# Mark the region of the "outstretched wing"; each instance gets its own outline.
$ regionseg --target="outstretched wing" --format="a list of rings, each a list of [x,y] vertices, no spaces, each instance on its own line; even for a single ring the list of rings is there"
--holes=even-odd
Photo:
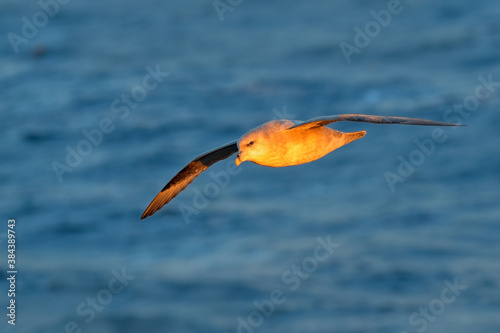
[[[324,126],[334,122],[342,121],[361,122],[381,124],[395,124],[414,125],[437,126],[462,126],[457,124],[433,121],[424,119],[389,116],[381,116],[357,114],[343,114],[341,115],[336,115],[319,117],[298,123],[287,130],[289,130],[300,127],[302,129],[306,129]]]
[[[235,141],[215,149],[197,157],[172,178],[152,201],[142,215],[141,219],[143,219],[154,214],[158,210],[170,201],[189,185],[191,182],[205,170],[213,164],[229,157],[239,151],[237,141]]]

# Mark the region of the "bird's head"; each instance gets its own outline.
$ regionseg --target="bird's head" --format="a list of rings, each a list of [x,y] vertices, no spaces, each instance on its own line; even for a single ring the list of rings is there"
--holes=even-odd
[[[295,124],[288,120],[273,120],[262,125],[244,134],[238,142],[239,152],[235,161],[238,166],[245,161],[250,161],[262,165],[268,165],[269,160],[276,158],[276,151],[280,134],[286,129]]]
[[[258,162],[261,158],[267,154],[267,146],[265,143],[265,137],[257,131],[250,131],[241,138],[238,143],[239,152],[236,158],[235,163],[239,166],[242,162],[247,161]]]

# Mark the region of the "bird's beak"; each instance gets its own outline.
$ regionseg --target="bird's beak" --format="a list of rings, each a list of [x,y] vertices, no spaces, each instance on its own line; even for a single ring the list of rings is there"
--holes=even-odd
[[[235,160],[236,165],[238,166],[243,162],[246,160],[246,156],[242,153],[244,152],[240,152],[237,156]]]

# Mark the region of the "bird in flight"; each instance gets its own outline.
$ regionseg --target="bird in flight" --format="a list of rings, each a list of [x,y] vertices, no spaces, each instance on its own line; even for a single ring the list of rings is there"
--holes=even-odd
[[[271,167],[283,167],[307,163],[318,159],[338,148],[364,136],[366,132],[364,131],[345,133],[326,127],[328,124],[341,121],[360,122],[380,124],[392,124],[438,126],[461,126],[457,124],[441,122],[422,119],[402,117],[355,114],[338,115],[318,117],[305,121],[273,120],[249,131],[238,140],[232,142],[198,156],[173,177],[156,196],[143,213],[141,219],[151,216],[169,202],[183,190],[198,176],[213,164],[229,157],[238,152],[235,162],[238,166],[245,161],[250,161],[260,165]]]

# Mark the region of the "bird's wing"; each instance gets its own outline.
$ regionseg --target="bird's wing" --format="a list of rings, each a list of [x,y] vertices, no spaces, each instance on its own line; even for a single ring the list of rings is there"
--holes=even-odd
[[[457,124],[433,121],[424,119],[389,116],[381,116],[357,114],[343,114],[341,115],[324,116],[315,118],[302,122],[300,122],[288,129],[289,130],[297,128],[307,129],[324,126],[334,122],[342,121],[361,122],[381,124],[395,124],[414,125],[437,126],[462,126]]]
[[[176,196],[183,190],[198,176],[205,170],[213,164],[229,157],[239,151],[237,141],[234,141],[197,157],[173,177],[158,194],[149,205],[144,212],[141,218],[142,219],[152,215]]]

